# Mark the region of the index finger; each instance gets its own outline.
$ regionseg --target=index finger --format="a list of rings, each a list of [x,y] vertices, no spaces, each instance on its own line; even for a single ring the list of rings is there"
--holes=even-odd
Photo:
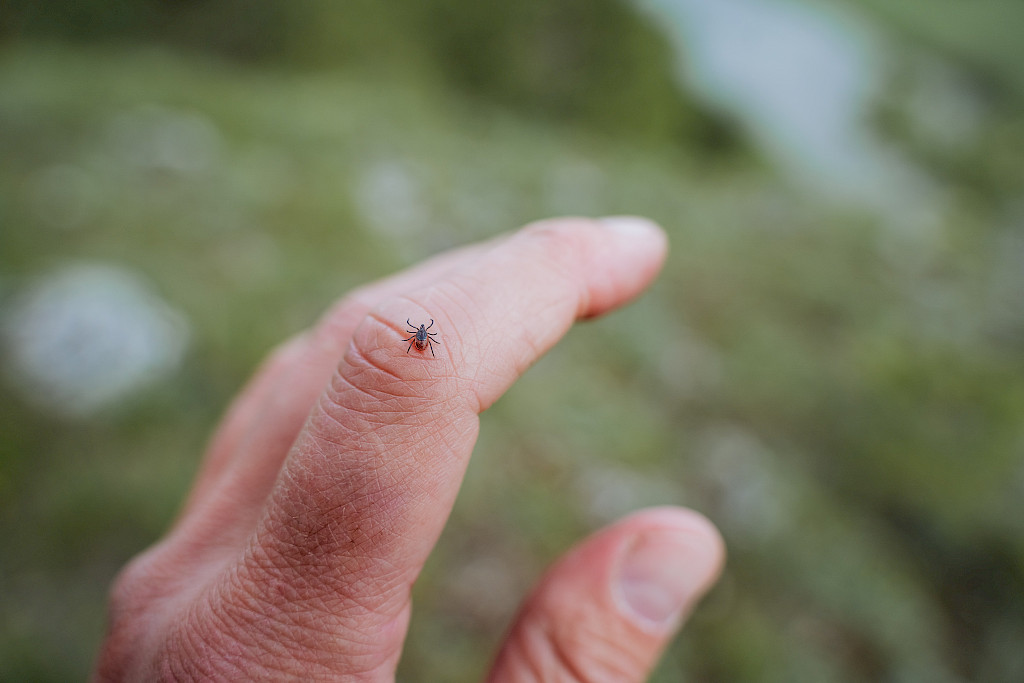
[[[269,499],[250,554],[238,574],[267,589],[259,598],[267,604],[280,599],[280,583],[300,587],[306,621],[321,634],[327,625],[350,630],[354,614],[364,630],[386,625],[400,641],[405,629],[392,627],[408,611],[409,590],[448,517],[477,435],[479,412],[494,402],[525,369],[556,342],[577,318],[595,316],[630,300],[646,287],[660,268],[666,252],[665,236],[656,226],[640,219],[591,220],[567,219],[534,224],[428,286],[388,298],[367,314],[355,331],[345,356],[291,451]],[[406,320],[426,323],[432,318],[442,344],[436,347],[436,358],[408,352]],[[352,645],[350,639],[334,637],[324,647]],[[292,595],[286,608],[290,624],[297,618]]]

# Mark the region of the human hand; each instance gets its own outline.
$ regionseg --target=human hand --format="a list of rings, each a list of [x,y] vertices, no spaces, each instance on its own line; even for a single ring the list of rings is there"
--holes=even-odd
[[[666,242],[660,230],[641,219],[563,219],[534,224],[517,233],[441,255],[400,274],[359,289],[332,307],[315,327],[276,349],[233,405],[212,442],[183,513],[164,540],[129,563],[112,591],[110,628],[99,658],[94,680],[393,680],[408,625],[411,589],[450,512],[479,430],[478,416],[579,319],[597,316],[626,302],[647,287],[664,261]],[[523,606],[494,664],[490,681],[642,681],[688,611],[716,578],[724,556],[721,539],[708,521],[689,510],[665,507],[638,512],[584,540],[550,568]],[[435,319],[436,358],[404,342],[407,318],[418,324]]]

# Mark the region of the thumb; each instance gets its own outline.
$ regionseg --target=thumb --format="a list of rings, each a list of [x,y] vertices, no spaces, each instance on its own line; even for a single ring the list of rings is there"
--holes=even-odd
[[[719,576],[724,558],[724,544],[713,525],[697,513],[680,508],[664,507],[641,511],[595,533],[558,561],[547,573],[524,606],[506,640],[490,675],[491,683],[569,680],[584,683],[602,681],[640,682],[646,680],[661,653],[690,610]]]

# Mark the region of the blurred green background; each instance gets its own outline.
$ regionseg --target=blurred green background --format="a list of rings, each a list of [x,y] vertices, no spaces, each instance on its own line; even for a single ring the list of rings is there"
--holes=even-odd
[[[630,308],[577,328],[482,418],[482,434],[449,526],[416,589],[416,610],[398,678],[407,681],[479,681],[517,604],[542,568],[588,531],[643,505],[692,505],[720,525],[729,547],[729,568],[657,669],[655,681],[1023,681],[1024,677],[1024,26],[1024,4],[1008,1],[565,0],[475,1],[181,0],[10,1],[0,4],[0,323],[4,339],[0,387],[0,680],[61,681],[85,678],[103,633],[105,593],[119,566],[160,536],[173,518],[218,416],[264,354],[347,289],[445,249],[551,215],[635,213],[656,218],[670,234],[673,252],[656,287]]]

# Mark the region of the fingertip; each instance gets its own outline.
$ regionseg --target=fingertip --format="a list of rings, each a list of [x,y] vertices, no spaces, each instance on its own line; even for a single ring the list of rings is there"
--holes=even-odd
[[[632,528],[652,528],[669,527],[705,538],[709,550],[718,560],[718,572],[724,564],[726,553],[726,546],[719,530],[706,516],[690,508],[672,505],[664,505],[645,508],[634,512],[620,519],[615,526],[628,526]]]
[[[667,237],[664,231],[658,224],[651,220],[643,217],[631,215],[616,215],[599,218],[598,222],[607,230],[615,235],[617,239],[629,244],[643,246],[656,251],[663,251],[667,249]]]
[[[658,631],[674,629],[714,583],[721,572],[725,554],[724,543],[717,529],[702,515],[682,508],[656,508],[637,513],[624,521],[623,553],[616,569],[612,574],[612,592],[621,613],[642,628]]]
[[[575,264],[576,279],[585,289],[577,315],[582,318],[596,317],[625,304],[640,294],[651,282],[661,269],[667,255],[668,241],[664,230],[651,220],[637,216],[620,215],[593,219],[573,217],[550,219],[530,224],[521,232],[526,238],[538,240],[549,258]]]
[[[719,575],[724,557],[724,545],[715,527],[700,514],[676,506],[641,510],[593,534],[551,567],[525,605],[496,662],[491,681],[560,680],[564,675],[577,680],[644,681],[682,621]]]
[[[664,257],[668,246],[668,238],[663,228],[655,222],[645,217],[632,215],[612,215],[598,218],[570,217],[551,218],[533,222],[525,226],[519,233],[531,236],[556,235],[560,233],[575,233],[586,238],[595,236],[595,228],[602,233],[600,242],[625,258],[639,257],[660,259]]]
[[[594,221],[603,233],[600,261],[607,275],[589,282],[591,293],[589,309],[582,314],[587,317],[597,316],[618,307],[640,295],[650,284],[661,270],[667,255],[668,241],[665,232],[654,222],[638,216],[609,216]]]

